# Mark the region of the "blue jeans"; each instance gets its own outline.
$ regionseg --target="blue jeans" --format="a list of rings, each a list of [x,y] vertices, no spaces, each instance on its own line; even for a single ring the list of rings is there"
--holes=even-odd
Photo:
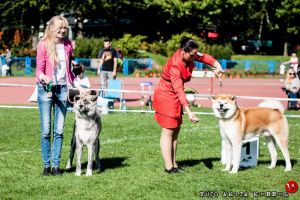
[[[66,85],[52,87],[52,97],[48,97],[47,92],[42,85],[38,84],[38,103],[40,116],[41,136],[41,143],[42,159],[45,167],[50,167],[51,165],[50,161],[51,145],[51,120],[52,116],[51,112],[53,107],[53,116],[54,120],[53,125],[53,132],[52,153],[52,167],[59,167],[60,165],[61,152],[63,137],[63,131],[67,108],[66,109],[68,89]]]
[[[113,79],[113,72],[111,71],[101,71],[100,74],[100,88],[103,89],[107,89],[108,84],[108,80],[111,79]],[[105,91],[100,91],[100,96],[102,96],[102,97],[106,95],[107,92]]]
[[[288,98],[295,98],[296,100],[297,96],[297,93],[289,92],[288,93]],[[290,103],[290,107],[292,108],[296,108],[297,106],[297,101],[289,101]]]

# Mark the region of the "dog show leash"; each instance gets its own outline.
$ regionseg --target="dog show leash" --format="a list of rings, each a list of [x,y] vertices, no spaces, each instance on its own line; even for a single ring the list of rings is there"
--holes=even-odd
[[[52,91],[53,83],[50,79],[50,82],[47,84],[46,84],[45,88],[47,92],[47,96],[50,97],[52,97]]]
[[[219,85],[220,93],[223,94],[223,90],[222,85],[223,87],[222,79],[222,75],[218,77]]]

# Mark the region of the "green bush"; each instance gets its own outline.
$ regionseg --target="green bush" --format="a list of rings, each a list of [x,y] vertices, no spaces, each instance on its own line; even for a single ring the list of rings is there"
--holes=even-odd
[[[124,34],[123,37],[117,40],[114,40],[112,45],[113,45],[114,48],[119,48],[121,49],[124,56],[124,57],[128,57],[137,58],[141,56],[141,55],[139,52],[139,50],[143,50],[145,47],[145,43],[142,41],[148,37],[140,35],[133,36],[130,34]]]
[[[155,41],[150,44],[149,45],[149,52],[153,53],[154,54],[159,54],[165,56],[167,56],[166,48],[165,47],[165,42],[164,44],[163,40],[158,40],[160,41]]]
[[[205,48],[204,52],[211,55],[217,59],[223,59],[230,60],[232,55],[234,54],[234,52],[231,45],[229,44],[230,45],[226,45],[225,47],[221,45],[206,45]]]
[[[75,46],[74,53],[75,57],[86,58],[96,58],[97,55],[100,49],[103,48],[103,39],[93,38],[79,38],[77,39],[76,40],[76,48]]]
[[[168,57],[165,56],[161,54],[157,54],[149,52],[144,52],[143,54],[143,58],[144,57],[152,58],[154,62],[154,64],[156,64],[160,66],[164,66],[166,64]]]
[[[145,36],[139,35],[133,36],[130,34],[124,34],[122,38],[118,39],[112,40],[112,47],[116,49],[118,48],[121,49],[124,56],[127,57],[137,58],[141,56],[139,50],[143,50],[148,47],[148,44],[143,41],[147,37]],[[97,55],[100,49],[103,48],[103,38],[78,38],[80,39],[76,39],[76,46],[74,50],[74,53],[75,57],[86,58],[96,58]]]
[[[204,42],[203,44],[202,39],[195,35],[190,33],[184,32],[183,33],[174,35],[166,42],[165,46],[167,54],[167,56],[171,56],[179,47],[180,49],[180,39],[184,36],[189,37],[193,39],[198,43],[199,47],[199,51],[202,51],[204,48]]]

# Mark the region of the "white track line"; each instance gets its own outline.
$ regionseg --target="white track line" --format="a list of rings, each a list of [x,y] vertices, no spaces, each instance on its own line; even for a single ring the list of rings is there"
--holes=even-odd
[[[114,112],[131,113],[155,113],[155,111],[151,110],[152,111],[148,110],[121,110],[115,109],[117,110],[108,109],[108,112]],[[14,106],[0,105],[0,108],[7,108],[24,109],[38,109],[38,107],[22,106]],[[214,115],[214,113],[210,112],[193,112],[194,114],[205,115]],[[285,115],[286,117],[293,118],[300,118],[300,115]]]
[[[146,137],[142,136],[144,137],[125,137],[121,138],[111,139],[103,140],[105,141],[100,140],[100,145],[113,144],[122,143],[126,141],[146,140],[156,138],[160,138],[157,136],[150,136]],[[5,155],[14,153],[29,154],[35,153],[39,153],[42,151],[40,150],[34,150],[36,151],[30,150],[12,150],[10,151],[0,151],[0,155]],[[67,152],[69,151],[65,148],[64,148],[63,152]]]

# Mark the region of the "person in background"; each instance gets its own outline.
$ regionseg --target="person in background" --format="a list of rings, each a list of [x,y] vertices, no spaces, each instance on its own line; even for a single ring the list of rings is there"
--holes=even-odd
[[[44,176],[55,175],[62,175],[60,168],[61,151],[63,139],[63,132],[67,108],[66,108],[68,89],[73,86],[73,82],[75,77],[71,70],[71,59],[73,48],[70,40],[64,38],[68,25],[66,18],[59,16],[53,16],[47,24],[44,36],[39,42],[37,46],[36,67],[36,78],[38,90],[38,103],[40,120],[41,134],[41,151],[44,168],[42,175]],[[53,132],[52,151],[51,148],[51,130],[53,128]],[[82,87],[78,86],[77,88],[82,93],[86,92]],[[51,122],[52,108],[53,110],[53,126]]]
[[[183,171],[179,168],[176,162],[176,154],[178,138],[182,121],[183,109],[185,111],[190,121],[194,123],[200,121],[190,110],[188,101],[184,92],[184,83],[190,81],[193,69],[195,68],[194,61],[199,61],[211,66],[217,76],[221,76],[223,72],[220,63],[214,58],[207,54],[198,52],[199,47],[196,41],[187,37],[182,37],[180,43],[180,47],[167,62],[165,67],[164,67],[160,81],[154,92],[154,99],[153,104],[155,112],[155,119],[162,128],[160,141],[160,145],[165,167],[165,172],[170,173],[179,173]]]
[[[298,71],[297,66],[298,68],[299,61],[297,56],[296,53],[292,53],[291,56],[290,60],[288,62],[290,66],[290,68],[292,68],[297,74]]]
[[[105,38],[104,41],[104,48],[101,49],[98,54],[97,57],[99,60],[99,67],[97,71],[98,75],[100,75],[100,89],[106,89],[108,84],[108,80],[111,79],[115,79],[117,75],[117,53],[115,49],[111,47],[112,45],[111,41],[109,38]],[[103,91],[102,94],[103,96]]]
[[[284,82],[284,76],[286,67],[284,63],[281,63],[279,67],[280,82]]]
[[[285,81],[284,82],[284,87],[286,92],[288,96],[288,98],[294,98],[296,99],[298,97],[300,85],[300,82],[294,70],[295,69],[290,68],[287,72]],[[288,109],[291,110],[298,110],[297,105],[297,101],[289,101],[288,104]]]
[[[11,69],[12,60],[11,49],[8,45],[8,48],[6,50],[6,58],[5,56],[6,60],[6,63],[9,69],[8,70],[9,76],[12,76],[12,67]]]
[[[290,69],[291,68],[297,73],[295,74],[299,73],[298,71],[298,67],[299,63],[298,58],[296,54],[297,53],[292,53],[289,61],[282,62],[279,67],[280,81],[283,82],[284,82],[283,77],[284,73],[285,75],[286,65],[288,65]]]
[[[84,65],[80,64],[75,64],[73,67],[73,73],[74,73],[76,77],[74,81],[74,86],[76,89],[79,85],[80,86],[83,88],[91,88],[91,86],[90,82],[88,78],[85,74],[85,69]]]

